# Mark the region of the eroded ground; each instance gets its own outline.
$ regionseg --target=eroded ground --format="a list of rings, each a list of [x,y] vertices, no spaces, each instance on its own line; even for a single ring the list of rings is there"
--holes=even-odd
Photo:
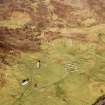
[[[103,0],[42,0],[0,0],[0,105],[90,105],[94,104],[97,99],[105,94],[105,29],[104,31],[105,23],[104,17],[105,3]],[[22,81],[26,79],[29,78],[28,84],[22,86]],[[40,60],[40,68],[37,67],[38,60]],[[98,105],[98,103],[95,104]]]

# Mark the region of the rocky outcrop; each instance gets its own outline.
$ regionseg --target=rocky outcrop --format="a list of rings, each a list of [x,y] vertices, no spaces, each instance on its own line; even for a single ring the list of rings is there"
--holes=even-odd
[[[99,97],[94,104],[91,105],[105,105],[105,95],[104,95],[100,97]]]

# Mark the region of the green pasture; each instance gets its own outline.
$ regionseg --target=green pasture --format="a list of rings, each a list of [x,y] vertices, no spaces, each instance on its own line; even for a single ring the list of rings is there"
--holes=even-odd
[[[91,43],[87,43],[64,38],[65,39],[58,39],[49,43],[48,42],[44,42],[41,46],[42,50],[41,52],[33,53],[22,53],[20,58],[16,58],[16,62],[13,66],[9,67],[7,67],[6,73],[8,74],[7,77],[8,81],[5,88],[2,88],[0,92],[0,105],[92,105],[98,96],[99,96],[105,93],[105,75],[104,77],[105,69],[105,51],[101,52],[99,48],[100,45],[95,44]],[[21,80],[28,78],[29,78],[29,83],[25,86],[21,86]],[[36,66],[37,60],[41,61],[39,70]],[[71,71],[71,66],[67,69],[65,68],[67,64],[69,65],[73,65]],[[36,88],[35,84],[37,84]]]

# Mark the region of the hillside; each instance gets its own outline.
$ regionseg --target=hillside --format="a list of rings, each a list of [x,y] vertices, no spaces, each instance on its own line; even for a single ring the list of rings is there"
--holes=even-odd
[[[104,105],[105,85],[105,22],[105,0],[0,0],[0,91],[0,105]],[[28,83],[24,86],[21,82],[25,82]]]

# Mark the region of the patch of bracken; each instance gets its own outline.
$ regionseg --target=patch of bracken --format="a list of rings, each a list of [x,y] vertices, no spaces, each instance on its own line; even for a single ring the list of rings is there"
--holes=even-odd
[[[35,34],[35,30],[31,28],[30,26],[30,28],[28,27],[13,29],[12,29],[5,27],[0,27],[0,48],[8,50],[17,49],[23,51],[39,51],[41,42],[40,33],[40,31],[38,34],[38,31],[36,36]],[[32,31],[34,30],[34,32]]]
[[[105,1],[103,0],[87,0],[88,4],[89,4],[89,8],[97,15],[95,16],[98,21],[102,23],[105,22],[105,12],[104,14],[105,8]]]
[[[5,20],[9,19],[14,11],[26,12],[27,13],[30,15],[32,21],[31,21],[35,26],[39,26],[37,25],[42,24],[40,25],[44,27],[47,26],[49,24],[49,20],[50,22],[48,15],[49,17],[49,12],[46,4],[44,3],[46,2],[42,2],[45,0],[37,0],[39,1],[33,0],[13,0],[9,1],[7,0],[7,2],[3,3],[2,4],[0,7],[0,20]],[[34,4],[32,3],[37,3],[37,4],[36,8],[35,6],[33,7],[32,5]]]
[[[2,88],[6,85],[7,81],[6,78],[6,74],[4,72],[0,72],[0,88]]]

